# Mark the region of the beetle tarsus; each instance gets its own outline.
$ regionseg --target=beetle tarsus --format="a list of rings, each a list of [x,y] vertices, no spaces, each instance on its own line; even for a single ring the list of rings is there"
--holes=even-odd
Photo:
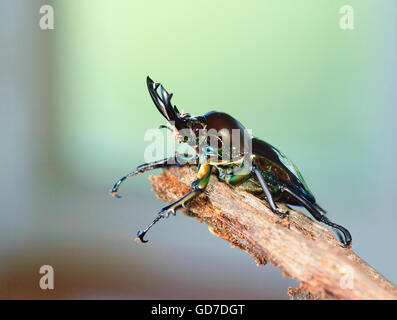
[[[169,218],[170,214],[174,215],[174,216],[176,215],[176,211],[172,207],[170,208],[163,208],[161,212],[158,214],[163,218]]]
[[[111,189],[113,190],[109,191],[109,193],[112,197],[117,198],[121,198],[123,197],[117,194],[117,190]]]
[[[174,208],[175,207],[169,206],[164,208],[158,213],[158,216],[142,231],[138,231],[137,234],[137,238],[143,243],[149,242],[147,241],[149,240],[145,240],[144,237],[148,231],[152,228],[153,225],[157,223],[160,219],[164,218],[168,218],[170,214],[176,215],[176,212]]]
[[[277,210],[276,211],[272,211],[280,217],[280,219],[288,218],[289,216],[289,211],[287,211],[284,213]]]
[[[321,222],[334,228],[340,231],[344,236],[344,241],[342,242],[345,248],[347,248],[350,246],[352,239],[351,235],[349,231],[343,227],[330,221],[324,214],[321,219]]]
[[[150,230],[152,226],[158,222],[161,218],[165,218],[164,217],[160,212],[156,218],[142,231],[138,231],[137,233],[137,237],[142,243],[146,243],[149,241],[144,239],[145,234]]]
[[[182,207],[203,192],[208,183],[211,172],[211,166],[207,165],[203,165],[203,170],[206,171],[202,177],[197,179],[193,182],[191,186],[191,190],[184,196],[178,200],[161,209],[157,216],[142,232],[138,232],[137,236],[142,242],[147,241],[143,239],[144,235],[151,229],[153,225],[157,223],[160,219],[164,218],[168,218],[170,214],[176,215],[176,210]]]
[[[143,173],[154,169],[175,166],[180,166],[184,165],[180,163],[179,160],[181,156],[179,154],[175,154],[174,156],[160,160],[149,163],[146,163],[141,165],[136,168],[136,170],[129,173],[116,181],[112,188],[109,192],[110,195],[116,198],[121,198],[121,196],[117,194],[119,188],[122,182],[131,177],[142,174]]]
[[[319,205],[310,203],[301,197],[288,187],[283,185],[280,189],[283,192],[285,192],[292,196],[301,203],[302,207],[303,205],[315,219],[338,230],[343,234],[344,238],[342,242],[345,248],[349,247],[351,243],[352,239],[350,232],[345,228],[339,225],[332,222],[325,216],[324,212]]]
[[[139,231],[137,233],[137,237],[141,242],[142,243],[147,243],[148,241],[149,240],[145,240],[144,237],[146,233],[147,232],[143,232]]]
[[[124,176],[116,181],[109,193],[109,194],[115,198],[121,198],[121,196],[117,194],[119,187],[123,181],[133,176],[137,175],[141,173],[139,169],[136,170]]]

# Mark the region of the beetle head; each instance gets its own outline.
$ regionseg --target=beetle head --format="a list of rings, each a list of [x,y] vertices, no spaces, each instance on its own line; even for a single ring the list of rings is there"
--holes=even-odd
[[[173,127],[176,138],[179,142],[186,142],[186,131],[193,133],[196,138],[198,138],[200,130],[206,128],[206,121],[204,117],[200,116],[192,116],[188,113],[180,112],[179,111],[176,106],[172,106],[171,101],[172,95],[167,92],[161,84],[153,82],[148,76],[147,79],[147,84],[150,95],[154,103],[159,111],[170,123]],[[183,129],[183,135],[178,133]],[[160,89],[160,94],[159,96],[157,89]]]

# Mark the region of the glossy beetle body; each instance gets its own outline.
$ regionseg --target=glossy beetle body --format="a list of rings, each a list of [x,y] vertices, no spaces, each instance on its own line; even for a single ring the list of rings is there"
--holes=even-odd
[[[256,138],[253,138],[253,153],[257,160],[258,165],[268,184],[274,197],[279,201],[294,205],[301,205],[298,201],[289,195],[278,192],[280,184],[286,184],[290,187],[296,189],[297,193],[311,203],[315,203],[315,199],[313,195],[296,166],[280,151],[266,142]]]
[[[297,167],[281,152],[266,142],[247,134],[247,130],[238,120],[223,112],[215,111],[208,112],[201,116],[192,116],[186,113],[180,113],[178,109],[171,104],[171,95],[159,84],[153,82],[148,76],[147,81],[148,89],[154,103],[159,111],[171,124],[172,128],[161,126],[173,131],[176,140],[180,143],[188,143],[194,148],[195,154],[189,157],[198,167],[196,180],[192,182],[190,192],[180,199],[162,209],[152,223],[141,232],[137,232],[139,239],[145,243],[144,236],[150,228],[162,218],[168,217],[203,192],[208,184],[210,176],[215,167],[218,178],[228,184],[245,190],[267,201],[271,210],[282,218],[287,217],[289,212],[279,212],[274,201],[279,201],[287,204],[305,207],[315,219],[339,230],[345,236],[343,241],[345,248],[351,244],[351,235],[347,229],[330,221],[325,215],[325,211],[318,205]],[[153,169],[185,165],[186,156],[176,153],[175,156],[139,166],[136,170],[119,179],[113,187],[110,193],[115,197],[121,183],[128,178]],[[157,91],[160,86],[160,96]]]

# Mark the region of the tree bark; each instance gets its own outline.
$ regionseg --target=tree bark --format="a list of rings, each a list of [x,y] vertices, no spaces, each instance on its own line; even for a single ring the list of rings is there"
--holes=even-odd
[[[284,276],[288,276],[299,281],[301,285],[296,289],[289,288],[289,293],[293,298],[322,299],[397,299],[397,287],[381,275],[372,267],[361,259],[350,249],[342,248],[340,243],[327,228],[313,220],[301,212],[290,209],[290,217],[280,220],[269,208],[265,202],[250,194],[222,183],[216,177],[212,176],[206,191],[196,199],[189,204],[189,210],[182,210],[187,215],[196,217],[198,221],[206,223],[211,233],[231,243],[232,247],[236,246],[252,255],[260,266],[270,262],[282,270]],[[160,176],[150,176],[149,178],[158,197],[168,202],[177,200],[188,192],[190,183],[195,179],[195,166],[178,168],[164,169]],[[283,212],[288,208],[283,203],[276,203]]]

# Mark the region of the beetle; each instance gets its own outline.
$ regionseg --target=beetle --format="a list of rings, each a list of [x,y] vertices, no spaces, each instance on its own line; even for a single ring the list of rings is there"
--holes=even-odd
[[[279,150],[263,140],[246,134],[247,130],[238,120],[226,113],[218,111],[211,111],[199,116],[195,116],[179,111],[177,107],[171,104],[172,94],[168,93],[160,83],[155,83],[147,76],[147,86],[151,97],[158,110],[168,121],[171,127],[162,125],[161,128],[167,128],[173,132],[178,143],[188,143],[194,147],[196,154],[190,158],[183,154],[176,154],[171,157],[138,166],[134,171],[117,180],[110,191],[111,196],[120,197],[117,193],[121,183],[126,179],[157,168],[165,168],[173,166],[182,166],[186,164],[186,159],[193,160],[197,167],[196,179],[191,183],[190,191],[180,199],[162,208],[155,219],[142,231],[138,231],[137,236],[143,244],[148,241],[143,238],[150,228],[162,218],[168,218],[170,214],[175,215],[177,210],[185,206],[193,199],[203,193],[207,186],[212,173],[216,174],[220,180],[234,187],[240,188],[266,200],[271,210],[282,219],[289,216],[289,211],[281,212],[276,205],[276,201],[291,205],[302,206],[318,221],[334,228],[342,233],[344,238],[340,240],[344,247],[349,247],[352,240],[350,232],[345,228],[329,220],[326,216],[326,211],[319,206],[297,167]],[[216,143],[208,144],[210,139],[215,139]]]

